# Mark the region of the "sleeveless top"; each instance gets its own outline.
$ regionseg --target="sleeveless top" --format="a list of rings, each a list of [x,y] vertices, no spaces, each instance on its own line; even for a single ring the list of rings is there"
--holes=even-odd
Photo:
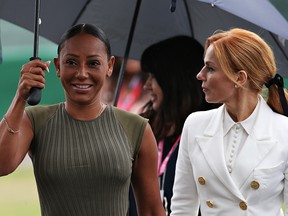
[[[118,216],[123,216],[128,215],[129,203],[129,188],[131,177],[133,161],[138,153],[147,122],[147,120],[139,116],[109,105],[99,117],[93,120],[87,121],[76,120],[65,111],[64,102],[56,105],[27,107],[26,112],[32,123],[34,132],[34,136],[30,150],[30,155],[32,160],[41,208],[41,214],[44,216],[70,215],[68,216]]]

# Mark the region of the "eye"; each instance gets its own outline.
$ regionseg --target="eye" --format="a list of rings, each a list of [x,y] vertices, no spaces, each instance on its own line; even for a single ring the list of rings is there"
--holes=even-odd
[[[95,60],[91,61],[88,63],[89,67],[96,67],[100,65],[100,62]]]
[[[68,60],[67,61],[66,59],[65,64],[71,66],[76,66],[77,64],[78,63],[74,60],[70,59]]]
[[[207,72],[213,72],[215,70],[211,67],[207,66],[206,67]]]

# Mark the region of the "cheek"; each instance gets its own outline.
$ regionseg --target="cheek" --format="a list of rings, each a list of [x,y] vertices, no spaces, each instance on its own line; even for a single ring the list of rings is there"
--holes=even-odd
[[[232,99],[235,93],[235,89],[234,84],[231,83],[231,81],[229,82],[222,82],[221,84],[217,85],[215,85],[211,90],[213,91],[210,91],[210,99],[214,101],[212,102],[223,103],[227,102],[231,97]]]
[[[153,92],[158,95],[161,94],[162,94],[162,90],[158,83],[154,78],[151,83],[151,87]]]
[[[208,87],[208,91],[207,89],[206,94],[210,97],[223,98],[227,97],[225,96],[229,97],[229,95],[233,94],[235,88],[233,82],[225,77],[211,77],[211,79],[208,79],[206,85]]]
[[[65,72],[63,70],[61,71],[58,73],[57,72],[57,77],[60,79],[63,84],[67,83],[72,81],[74,77],[74,74]]]
[[[217,76],[214,74],[207,78],[208,81],[206,82],[209,83],[209,86],[217,89],[226,89],[226,90],[234,86],[234,83],[229,79],[225,76],[219,75]]]
[[[163,100],[163,92],[161,88],[159,87],[157,90],[156,94],[157,94],[158,101],[159,105],[162,104]]]

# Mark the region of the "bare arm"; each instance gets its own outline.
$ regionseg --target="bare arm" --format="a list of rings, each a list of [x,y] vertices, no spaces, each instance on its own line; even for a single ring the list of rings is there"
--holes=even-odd
[[[31,123],[24,111],[26,104],[26,99],[28,98],[31,87],[44,88],[45,80],[45,75],[44,70],[46,70],[50,63],[45,63],[39,60],[35,60],[26,64],[22,67],[20,75],[20,79],[17,91],[15,96],[7,112],[0,123],[0,176],[6,175],[14,171],[22,161],[27,153],[29,149],[31,141],[33,137],[33,132]]]
[[[142,141],[140,149],[138,156],[133,165],[132,185],[135,196],[139,216],[164,216],[165,212],[160,198],[160,191],[157,172],[157,146],[155,138],[149,124],[147,124]]]

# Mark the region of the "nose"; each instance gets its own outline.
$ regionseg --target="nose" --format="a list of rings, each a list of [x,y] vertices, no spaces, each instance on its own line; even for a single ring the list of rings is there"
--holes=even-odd
[[[82,67],[79,67],[77,71],[76,76],[78,79],[84,79],[88,77],[89,72],[84,66],[80,66]]]
[[[204,70],[204,66],[196,76],[197,79],[201,81],[205,80]]]

